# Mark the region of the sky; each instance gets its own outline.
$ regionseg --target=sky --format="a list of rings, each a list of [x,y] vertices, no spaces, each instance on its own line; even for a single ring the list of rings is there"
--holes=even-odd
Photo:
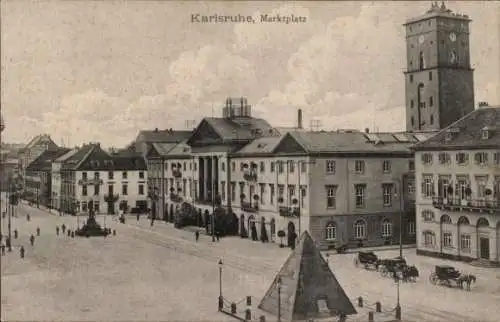
[[[253,2],[95,1],[47,1],[1,0],[1,112],[6,124],[2,139],[8,142],[26,142],[37,134],[48,133],[59,144],[74,146],[84,142],[99,141],[105,146],[121,147],[132,141],[141,129],[186,129],[186,121],[199,122],[204,116],[220,116],[226,97],[248,97],[253,116],[265,118],[274,126],[293,126],[296,122],[296,112],[299,107],[304,110],[304,126],[319,121],[323,129],[350,128],[388,130],[404,130],[404,72],[406,52],[403,24],[407,19],[420,15],[430,8],[430,1],[416,2],[271,2],[257,1]],[[471,17],[471,58],[475,83],[475,100],[500,105],[500,2],[460,1],[446,1],[446,6],[455,12],[467,14]],[[192,23],[192,14],[211,15],[239,15],[256,17],[257,23]],[[260,23],[260,14],[306,17],[306,23]]]

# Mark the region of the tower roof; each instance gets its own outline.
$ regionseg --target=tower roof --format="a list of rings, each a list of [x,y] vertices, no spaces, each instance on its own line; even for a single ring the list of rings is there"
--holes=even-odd
[[[419,21],[437,17],[447,18],[454,19],[471,21],[468,15],[464,15],[456,13],[446,7],[446,6],[443,0],[439,5],[437,1],[431,1],[431,7],[424,14],[410,19],[406,21],[404,25]]]
[[[353,305],[314,243],[309,233],[305,231],[302,235],[296,248],[289,257],[284,264],[259,305],[259,309],[271,314],[278,315],[278,289],[281,283],[280,299],[282,321],[300,321],[312,319],[327,318],[335,316],[358,314]]]

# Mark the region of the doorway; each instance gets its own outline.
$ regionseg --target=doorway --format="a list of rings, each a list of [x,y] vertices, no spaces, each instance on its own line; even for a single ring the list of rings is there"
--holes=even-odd
[[[111,202],[107,202],[107,213],[112,215],[115,214],[115,202],[109,201]]]
[[[483,259],[490,259],[490,251],[489,242],[489,238],[484,237],[480,237],[480,258]]]

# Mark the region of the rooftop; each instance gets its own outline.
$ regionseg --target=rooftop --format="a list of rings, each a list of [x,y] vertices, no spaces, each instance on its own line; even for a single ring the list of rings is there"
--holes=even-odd
[[[39,157],[29,164],[26,170],[29,171],[40,171],[45,170],[50,171],[52,162],[62,156],[70,152],[70,148],[58,148],[55,150],[47,150],[42,153]]]
[[[500,149],[500,106],[489,106],[477,109],[462,118],[444,129],[440,131],[426,141],[415,144],[414,150],[457,149]]]
[[[163,130],[155,129],[153,130],[143,130],[139,132],[138,137],[138,141],[146,142],[151,143],[176,143],[189,138],[193,131],[187,130],[179,130],[167,129]]]
[[[439,17],[453,19],[471,21],[468,15],[464,15],[452,12],[452,10],[448,9],[442,0],[440,4],[436,1],[431,3],[431,7],[422,15],[412,18],[408,19],[404,25],[419,21],[424,20],[431,18]]]

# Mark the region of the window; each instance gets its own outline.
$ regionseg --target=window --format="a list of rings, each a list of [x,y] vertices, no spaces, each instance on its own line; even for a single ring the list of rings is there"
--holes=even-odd
[[[456,154],[456,160],[459,165],[464,165],[468,163],[468,158],[469,160],[468,154],[461,152],[460,152]]]
[[[424,175],[422,181],[422,193],[421,193],[423,198],[429,198],[433,196],[434,194],[434,186],[433,179],[432,175]]]
[[[414,126],[415,125],[415,121],[413,116],[411,116],[411,125]]]
[[[100,191],[100,186],[98,185],[94,185],[94,194],[95,196],[99,195]]]
[[[461,234],[460,239],[460,247],[462,251],[469,252],[471,251],[471,236],[468,234]]]
[[[279,173],[283,173],[284,169],[283,162],[278,162],[278,171]]]
[[[108,184],[108,195],[111,196],[114,194],[114,187],[111,183],[109,186]]]
[[[453,247],[452,238],[452,233],[450,232],[443,232],[443,247],[445,247],[449,248]]]
[[[438,195],[439,197],[448,198],[448,188],[450,185],[450,177],[448,176],[440,176],[440,177],[438,180]]]
[[[301,172],[304,173],[306,172],[307,168],[306,169],[306,164],[305,162],[301,162],[300,164]]]
[[[420,70],[425,69],[425,64],[424,55],[422,51],[419,54],[419,68]]]
[[[82,196],[87,196],[88,192],[87,191],[87,187],[88,186],[84,185],[82,187]]]
[[[95,180],[99,180],[100,178],[100,173],[99,172],[95,172],[94,174],[94,178]]]
[[[494,165],[500,165],[500,152],[495,152],[494,155]]]
[[[414,106],[414,100],[410,100],[410,106],[413,110]]]
[[[142,171],[139,172],[139,177],[140,179],[144,179],[144,172]]]
[[[392,206],[393,184],[384,184],[382,185],[383,195],[383,203],[384,207],[390,207]]]
[[[295,185],[288,185],[288,190],[289,198],[291,201],[293,196],[294,198],[295,194],[295,187],[296,189]]]
[[[410,83],[413,83],[414,77],[413,75],[410,75]]]
[[[423,209],[422,214],[423,221],[430,222],[434,221],[435,220],[435,216],[433,212],[429,210],[424,210]]]
[[[390,173],[391,171],[391,161],[389,160],[384,160],[383,163],[383,172],[386,173]]]
[[[270,167],[270,172],[274,173],[275,171],[275,162],[271,162]]]
[[[332,174],[335,173],[336,169],[336,162],[333,160],[327,160],[326,163],[326,173]]]
[[[386,237],[384,238],[391,237],[392,235],[392,223],[390,220],[386,219],[385,218],[382,222],[382,237]]]
[[[189,162],[189,170],[192,171],[193,169],[193,163],[191,162]]]
[[[127,179],[127,173],[128,172],[124,171],[122,173],[122,179]]]
[[[433,77],[432,72],[431,70],[428,75],[429,81],[432,81]]]
[[[422,163],[426,165],[432,164],[433,158],[433,157],[431,153],[424,153],[421,155]]]
[[[407,191],[409,195],[413,195],[415,192],[415,181],[413,179],[409,179],[407,182]]]
[[[301,202],[300,200],[301,207],[304,207],[306,194],[306,187],[301,185],[300,190],[301,196],[300,194]]]
[[[182,192],[184,197],[186,197],[186,184],[187,180],[184,178],[182,181]]]
[[[337,228],[335,223],[330,222],[330,223],[327,224],[326,229],[326,240],[329,241],[335,241],[336,239],[336,228]]]
[[[430,124],[433,125],[434,123],[434,116],[432,115],[430,115]]]
[[[144,186],[143,184],[139,184],[138,187],[138,194],[140,195],[144,195]]]
[[[88,210],[87,206],[87,202],[86,201],[82,201],[81,204],[81,208],[82,212],[87,212]]]
[[[415,171],[415,164],[414,160],[409,160],[408,163],[408,170],[411,171]]]
[[[294,173],[295,169],[295,163],[291,160],[287,161],[287,163],[289,168],[289,172],[291,173]]]
[[[365,195],[366,185],[362,184],[356,184],[355,187],[355,202],[356,208],[364,208],[365,206]]]
[[[365,165],[364,161],[360,160],[356,160],[355,163],[355,172],[358,174],[363,174],[365,171]]]
[[[260,204],[265,204],[264,200],[265,192],[265,184],[259,184],[260,188],[260,194],[259,198],[260,200]]]
[[[225,200],[226,198],[226,183],[223,181],[222,180],[220,184],[221,186],[221,200]]]
[[[187,170],[187,166],[186,162],[183,162],[183,171],[186,171]]]
[[[88,177],[87,172],[82,172],[82,178],[84,181],[88,179]]]
[[[490,131],[488,129],[483,129],[481,132],[483,141],[484,140],[488,140],[490,136],[489,135]]]
[[[477,178],[476,176],[477,190],[477,195],[479,198],[483,198],[486,197],[486,192],[485,194],[488,177],[486,176],[478,176]]]
[[[96,213],[99,213],[100,209],[100,205],[99,201],[94,201],[94,209]]]
[[[225,172],[225,163],[223,162],[221,162],[221,171],[224,172]]]
[[[451,161],[450,155],[448,153],[442,152],[438,154],[438,156],[440,164],[449,164]]]
[[[409,221],[408,224],[408,234],[411,235],[415,235],[416,233],[416,228],[415,221]]]
[[[284,192],[284,186],[282,185],[278,185],[278,196],[279,198],[283,198]]]
[[[274,204],[275,192],[275,186],[273,184],[269,184],[270,192],[270,204]]]
[[[336,195],[337,187],[335,186],[326,186],[327,204],[327,208],[331,208],[332,209],[336,208]]]
[[[366,223],[362,220],[358,220],[354,225],[354,234],[353,234],[355,239],[361,239],[365,238],[366,234]]]
[[[113,180],[114,178],[114,172],[113,171],[109,171],[108,174],[108,178],[109,180]]]
[[[431,108],[434,104],[433,105],[434,101],[433,103],[433,97],[431,97],[433,96],[429,97],[429,105]]]
[[[233,202],[236,198],[236,183],[234,182],[232,182],[230,183],[231,187],[231,199]]]
[[[424,246],[430,248],[434,247],[434,233],[430,231],[425,231],[421,234],[423,235],[423,242]]]
[[[265,163],[262,161],[260,161],[260,172],[264,172],[265,170]]]
[[[122,187],[122,195],[128,195],[128,186],[127,184],[123,184]]]
[[[487,163],[488,159],[488,154],[485,152],[477,152],[474,157],[476,164],[483,165],[485,165]]]

